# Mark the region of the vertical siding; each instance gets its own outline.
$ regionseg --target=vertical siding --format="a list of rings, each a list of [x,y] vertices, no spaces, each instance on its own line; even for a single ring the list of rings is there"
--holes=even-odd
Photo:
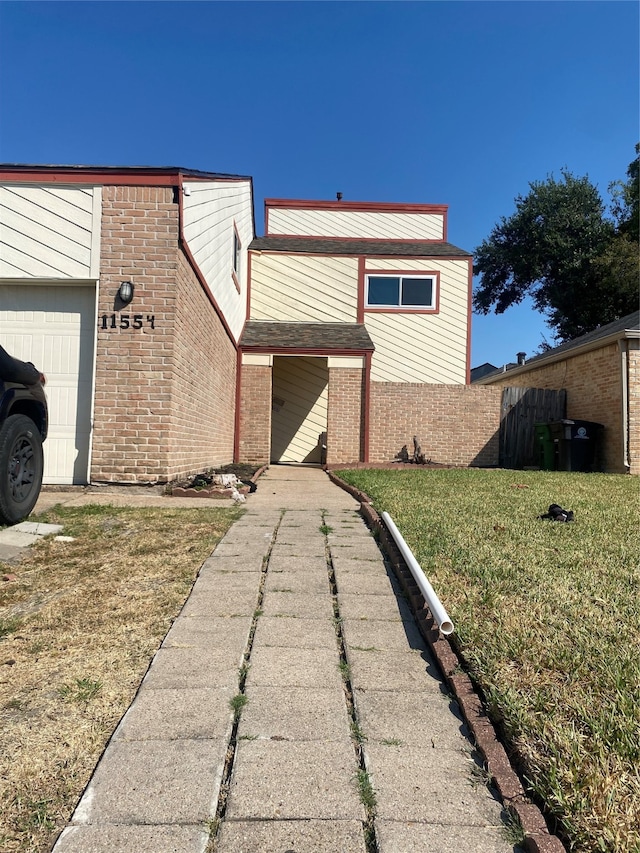
[[[400,213],[364,211],[314,210],[302,209],[270,208],[268,215],[269,235],[274,236],[278,235],[381,239],[392,240],[442,240],[444,236],[444,218],[443,214],[427,213]]]
[[[197,182],[184,184],[191,193],[183,198],[184,221],[183,229],[186,242],[230,328],[237,341],[245,319],[247,280],[247,248],[254,236],[253,229],[251,186],[249,181],[219,181],[203,183]],[[234,221],[241,241],[240,292],[236,288],[232,275]]]
[[[252,268],[250,319],[255,320],[294,322],[357,322],[357,286],[358,258],[342,257],[252,253]]]
[[[33,278],[58,279],[88,279],[97,277],[99,253],[99,229],[100,187],[33,186],[8,184],[0,186],[0,278],[13,279]]]
[[[271,462],[298,462],[319,463],[321,459],[319,438],[327,429],[328,370],[326,358],[298,357],[275,357],[273,368],[273,394]]]
[[[464,260],[417,260],[368,258],[366,264],[367,269],[386,270],[410,270],[440,272],[439,312],[435,314],[416,314],[397,312],[365,312],[365,323],[376,349],[373,357],[371,379],[377,382],[421,382],[451,384],[465,383],[467,364],[467,329],[469,320],[468,289],[468,262]]]

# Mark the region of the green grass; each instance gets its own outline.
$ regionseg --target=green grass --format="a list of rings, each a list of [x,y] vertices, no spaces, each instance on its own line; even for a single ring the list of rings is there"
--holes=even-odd
[[[376,509],[390,513],[455,623],[456,637],[474,680],[481,686],[492,718],[498,722],[514,755],[520,760],[532,791],[546,803],[573,851],[640,852],[640,647],[639,484],[637,478],[592,474],[466,470],[341,471],[341,477],[369,495]],[[536,519],[554,502],[574,511],[576,522],[565,524]]]

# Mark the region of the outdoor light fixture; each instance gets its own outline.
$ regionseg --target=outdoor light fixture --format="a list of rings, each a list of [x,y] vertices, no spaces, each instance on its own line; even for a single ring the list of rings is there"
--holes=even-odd
[[[123,304],[126,305],[132,301],[134,293],[134,287],[132,281],[123,281],[120,286],[118,292],[118,297]]]

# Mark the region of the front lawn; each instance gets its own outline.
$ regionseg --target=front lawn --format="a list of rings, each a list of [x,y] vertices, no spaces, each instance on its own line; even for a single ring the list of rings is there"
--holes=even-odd
[[[131,702],[153,656],[188,595],[199,568],[241,511],[213,506],[198,508],[130,508],[96,505],[76,508],[55,507],[36,520],[60,524],[73,541],[44,540],[29,548],[17,566],[0,563],[0,574],[7,578],[0,587],[0,849],[5,853],[44,853],[68,820],[113,730]]]
[[[501,726],[514,757],[518,757],[531,790],[545,802],[572,851],[640,852],[640,637],[639,484],[636,478],[610,475],[492,470],[400,470],[339,471],[341,478],[370,495],[375,509],[391,515],[451,616],[471,674],[482,689],[492,716]],[[575,511],[574,523],[558,523],[536,519],[553,502]]]

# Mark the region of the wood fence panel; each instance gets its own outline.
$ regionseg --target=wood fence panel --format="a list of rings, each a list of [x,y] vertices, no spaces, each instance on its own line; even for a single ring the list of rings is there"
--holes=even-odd
[[[500,443],[500,466],[506,468],[520,469],[526,466],[534,466],[539,464],[539,456],[535,438],[535,424],[558,421],[566,418],[566,390],[513,387],[507,387],[503,389],[501,404]]]

